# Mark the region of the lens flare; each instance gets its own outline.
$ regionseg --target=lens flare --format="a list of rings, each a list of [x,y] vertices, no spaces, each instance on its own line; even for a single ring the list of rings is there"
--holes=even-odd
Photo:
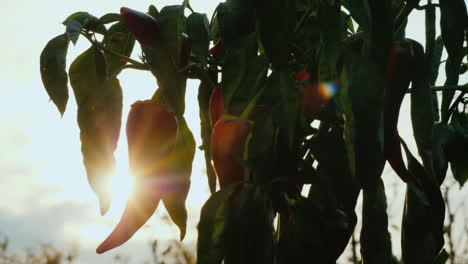
[[[328,100],[332,98],[337,93],[339,89],[338,84],[336,81],[326,81],[328,82],[324,82],[320,83],[318,88],[319,94],[322,98],[324,100]]]

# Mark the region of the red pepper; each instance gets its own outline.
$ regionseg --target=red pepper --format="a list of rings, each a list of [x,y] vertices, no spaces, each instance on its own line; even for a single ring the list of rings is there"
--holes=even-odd
[[[242,181],[244,177],[244,168],[240,163],[245,149],[246,141],[250,133],[251,127],[248,121],[240,119],[230,120],[227,121],[222,119],[217,121],[214,127],[212,137],[211,150],[213,163],[221,188],[236,182]]]
[[[384,154],[390,165],[401,179],[406,182],[409,180],[409,174],[403,160],[400,144],[400,139],[397,127],[399,113],[402,101],[411,81],[411,75],[412,71],[411,66],[412,55],[410,51],[407,47],[402,46],[400,42],[394,42],[391,49],[384,78],[385,78],[384,115]]]
[[[146,45],[151,44],[159,40],[160,36],[160,31],[159,26],[155,19],[151,16],[145,13],[141,12],[128,8],[123,7],[120,9],[120,13],[123,19],[124,24],[126,25],[135,37],[138,42],[142,45]]]
[[[209,110],[210,114],[210,119],[213,127],[216,123],[225,112],[222,95],[222,89],[220,84],[218,84],[213,91],[213,92],[210,98]]]
[[[130,169],[135,179],[135,189],[131,195],[124,212],[117,226],[104,242],[96,249],[96,253],[100,254],[121,245],[130,239],[146,222],[153,214],[157,207],[161,198],[161,191],[159,186],[164,186],[164,179],[165,175],[160,173],[166,166],[165,162],[172,153],[175,147],[178,133],[178,122],[176,116],[167,106],[160,104],[148,102],[138,102],[133,104],[129,114],[126,126],[129,155],[129,161]]]

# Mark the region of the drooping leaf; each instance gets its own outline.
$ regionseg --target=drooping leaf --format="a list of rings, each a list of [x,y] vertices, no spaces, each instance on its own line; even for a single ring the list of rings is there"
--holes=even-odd
[[[96,88],[101,86],[107,81],[106,62],[104,56],[100,50],[96,46],[92,46],[75,59],[72,63],[69,70],[70,80],[78,107],[86,103],[86,102]]]
[[[211,139],[212,131],[210,117],[209,109],[210,99],[214,89],[213,85],[212,85],[206,81],[201,81],[198,91],[198,99],[200,116],[201,130],[202,148],[204,152],[205,162],[206,168],[206,172],[208,179],[208,183],[210,190],[212,194],[216,191],[216,175],[213,166],[211,162]]]
[[[265,54],[271,62],[274,69],[282,70],[287,66],[290,53],[290,41],[297,25],[294,23],[297,21],[295,17],[296,14],[295,1],[273,1],[262,0],[258,1],[254,1],[254,5],[257,18],[257,24],[259,35]]]
[[[441,36],[438,36],[435,40],[433,52],[433,57],[431,58],[426,58],[432,62],[430,62],[429,77],[429,83],[430,87],[435,85],[439,75],[439,70],[441,62],[442,53],[444,45],[443,44],[443,40]],[[433,91],[432,95],[433,113],[435,122],[440,120],[440,118],[439,101],[437,96],[437,92]]]
[[[464,54],[463,46],[464,38],[464,32],[468,19],[466,4],[464,0],[440,0],[440,10],[441,14],[440,23],[441,33],[448,56],[445,69],[447,78],[444,85],[457,85],[459,78],[459,70]],[[448,123],[449,115],[448,111],[454,95],[454,91],[442,91],[442,99],[441,114],[443,122]]]
[[[76,58],[70,67],[70,82],[74,92],[78,107],[78,124],[80,128],[81,148],[83,156],[83,161],[86,168],[89,184],[98,197],[102,215],[108,210],[110,205],[109,181],[115,166],[114,152],[116,148],[120,132],[122,109],[122,91],[118,79],[107,79],[106,66],[104,56],[97,47],[93,46]]]
[[[226,248],[225,244],[228,212],[230,204],[229,203],[231,195],[239,186],[235,184],[232,184],[213,194],[203,206],[200,215],[200,220],[198,226],[198,230],[197,257],[199,263],[214,264],[220,264],[225,256]]]
[[[344,57],[343,70],[341,74],[341,89],[338,95],[338,101],[343,111],[345,120],[343,137],[344,137],[352,174],[358,177],[361,185],[365,188],[370,187],[378,182],[384,166],[383,143],[383,76],[366,59],[355,53],[350,52]]]
[[[92,31],[101,34],[106,34],[107,30],[105,26],[101,23],[100,23],[98,18],[94,16],[87,12],[79,11],[81,12],[76,12],[66,18],[62,23],[63,25],[67,25],[71,20],[75,20],[81,23],[82,24],[84,29]]]
[[[107,13],[99,18],[98,22],[101,24],[107,24],[121,21],[121,15],[117,13]]]
[[[284,230],[281,235],[279,245],[280,249],[281,263],[299,262],[308,255],[313,255],[316,262],[323,263],[330,263],[335,262],[345,249],[357,223],[355,208],[360,189],[356,179],[351,175],[341,128],[331,128],[324,125],[314,137],[305,143],[317,164],[317,182],[311,185],[307,199],[307,204],[299,200],[292,211],[292,215],[289,220],[287,215],[281,214],[281,220],[286,219],[280,223],[280,230]]]
[[[130,57],[135,43],[135,39],[131,33],[126,26],[122,22],[118,22],[110,27],[108,31],[103,40],[103,44],[108,48],[125,56]],[[112,54],[106,53],[104,54],[105,58],[107,67],[107,72],[110,77],[118,73],[121,67],[127,63],[122,59]]]
[[[311,199],[307,199],[300,197],[294,204],[292,216],[288,218],[285,214],[280,216],[280,236],[278,244],[278,252],[277,263],[281,264],[294,263],[301,263],[312,257],[314,263],[335,263],[338,258],[347,244],[356,223],[356,216],[349,216],[341,210],[333,208],[325,208],[315,202]]]
[[[363,258],[370,263],[384,263],[393,264],[392,245],[390,235],[388,228],[387,201],[385,191],[385,187],[382,180],[379,177],[377,184],[371,188],[363,189],[362,220],[362,226],[360,238],[361,252]]]
[[[226,220],[225,239],[225,254],[224,263],[228,264],[241,263],[273,263],[274,250],[273,237],[274,233],[273,224],[273,220],[274,216],[271,201],[266,192],[259,186],[247,184],[240,184],[230,196],[228,216]]]
[[[237,46],[232,42],[240,38],[243,38],[248,35],[255,31],[255,27],[254,14],[251,1],[227,1],[219,4],[216,10],[216,20],[219,31],[219,34],[224,43],[228,46],[232,44],[233,48]]]
[[[402,224],[402,256],[404,263],[433,263],[442,248],[444,244],[444,230],[445,204],[440,189],[439,184],[433,180],[428,172],[416,159],[411,153],[405,143],[401,142],[405,150],[408,162],[408,170],[413,174],[413,178],[422,189],[429,202],[430,203],[426,203],[410,184],[408,185],[406,193]]]
[[[66,25],[66,34],[70,41],[71,40],[75,46],[76,44],[83,26],[79,21],[72,19]]]
[[[318,23],[327,27],[321,30],[320,31],[320,46],[318,62],[318,81],[329,81],[337,78],[337,65],[341,52],[341,40],[346,37],[346,28],[344,25],[344,18],[342,15],[339,4],[321,4],[318,9]]]
[[[296,129],[296,124],[298,116],[297,93],[294,80],[287,72],[282,72],[274,71],[269,77],[266,84],[266,90],[271,99],[271,104],[273,108],[273,113],[275,120],[277,120],[279,128],[288,147],[292,150],[293,148]]]
[[[161,41],[158,41],[150,46],[146,44],[142,46],[144,57],[149,66],[151,71],[157,80],[160,92],[165,98],[166,102],[178,116],[182,116],[185,110],[185,93],[187,76],[179,68],[180,51],[182,43],[182,35],[185,19],[182,6],[166,6],[160,11],[158,23],[161,35]]]
[[[192,46],[192,53],[202,62],[206,64],[206,58],[209,56],[208,51],[210,40],[210,27],[208,19],[206,14],[196,13],[192,13],[187,19],[186,24],[187,22],[187,33],[191,40]]]
[[[172,63],[178,66],[178,62],[180,61],[180,55],[182,43],[181,37],[185,21],[183,6],[175,5],[173,6],[167,6],[162,9],[160,13],[158,22],[160,26],[162,39],[164,40],[164,44],[168,52],[172,58]]]
[[[468,152],[468,114],[461,112],[454,112],[450,124],[450,128],[452,129],[454,136],[450,141],[447,147],[446,152],[450,163],[454,178],[457,180],[462,188],[468,178],[468,164],[467,160]]]
[[[162,201],[173,222],[180,228],[180,241],[185,237],[187,226],[187,211],[185,203],[190,187],[190,179],[192,172],[192,165],[195,153],[196,144],[192,133],[188,127],[185,119],[179,117],[179,131],[175,148],[173,152],[167,161],[167,168],[164,168],[162,173],[167,173],[172,177],[168,178],[170,182],[167,189],[162,195]]]
[[[49,96],[57,107],[63,117],[69,97],[68,92],[68,76],[66,70],[66,58],[69,41],[65,33],[54,38],[47,43],[40,55],[40,69],[42,82]]]
[[[425,62],[424,49],[421,44],[415,41],[408,40],[415,55],[413,56],[414,60],[413,68],[414,68],[411,97],[411,117],[414,135],[419,154],[423,161],[424,166],[428,171],[430,176],[435,180],[434,173],[433,149],[434,143],[434,118],[432,106],[432,93],[429,85]]]
[[[223,89],[223,104],[229,113],[231,110],[231,102],[241,85],[247,73],[247,66],[250,58],[256,54],[256,34],[251,34],[237,40],[232,43],[233,48],[226,48],[226,56],[222,71],[222,78],[221,82]]]

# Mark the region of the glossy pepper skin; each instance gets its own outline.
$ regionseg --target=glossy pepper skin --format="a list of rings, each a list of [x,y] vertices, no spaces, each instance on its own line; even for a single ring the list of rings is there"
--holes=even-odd
[[[161,191],[159,185],[164,184],[164,174],[159,173],[166,165],[164,164],[166,160],[172,153],[176,144],[178,132],[178,121],[174,113],[166,106],[162,104],[147,102],[138,102],[133,104],[128,117],[126,129],[128,145],[130,170],[135,179],[135,187],[128,201],[122,216],[117,226],[104,242],[97,248],[96,252],[100,254],[119,246],[129,240],[146,222],[153,214],[157,207],[161,198]]]
[[[403,160],[400,144],[400,137],[397,128],[400,108],[404,97],[407,91],[412,78],[412,74],[413,56],[409,47],[404,45],[404,43],[399,41],[395,41],[392,46],[390,52],[384,77],[385,81],[384,106],[384,151],[385,157],[398,176],[405,182],[409,180],[409,174]]]
[[[248,121],[240,119],[226,120],[221,119],[216,122],[213,131],[211,149],[213,163],[221,188],[222,188],[230,184],[242,181],[244,177],[244,167],[242,167],[240,163],[245,149],[246,142],[251,131],[251,127]]]
[[[222,95],[222,88],[220,84],[218,84],[213,91],[213,92],[210,98],[209,109],[210,119],[212,127],[213,127],[220,118],[225,112]]]
[[[124,24],[128,26],[129,29],[135,37],[136,40],[142,45],[148,45],[153,43],[159,40],[160,36],[160,30],[157,21],[151,16],[145,13],[128,8],[122,7],[120,11]]]

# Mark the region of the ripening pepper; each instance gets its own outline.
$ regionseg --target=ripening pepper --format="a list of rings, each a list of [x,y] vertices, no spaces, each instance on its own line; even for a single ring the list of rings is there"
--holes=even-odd
[[[126,127],[128,146],[130,170],[135,179],[135,187],[128,201],[124,212],[117,226],[104,242],[97,248],[96,252],[100,254],[121,245],[130,239],[138,229],[142,227],[153,214],[157,207],[161,198],[161,191],[159,186],[164,184],[164,177],[167,175],[160,172],[166,167],[165,162],[172,153],[176,145],[178,130],[178,121],[174,113],[166,105],[149,102],[137,102],[133,104],[128,117]]]
[[[384,77],[385,81],[384,106],[384,151],[385,157],[398,176],[405,182],[409,180],[409,174],[403,160],[400,144],[400,137],[397,128],[399,113],[402,101],[412,79],[412,72],[411,68],[412,62],[412,54],[410,49],[399,41],[395,41],[392,45],[390,52]]]
[[[246,144],[251,131],[251,126],[249,122],[242,119],[227,120],[219,119],[216,123],[213,129],[211,149],[213,163],[221,188],[233,183],[238,182],[243,180],[245,170],[241,163],[245,149]]]
[[[148,45],[154,43],[160,39],[160,31],[159,26],[156,20],[151,16],[145,13],[128,8],[122,7],[120,11],[124,24],[128,26],[129,29],[135,37],[136,40],[142,45]]]

